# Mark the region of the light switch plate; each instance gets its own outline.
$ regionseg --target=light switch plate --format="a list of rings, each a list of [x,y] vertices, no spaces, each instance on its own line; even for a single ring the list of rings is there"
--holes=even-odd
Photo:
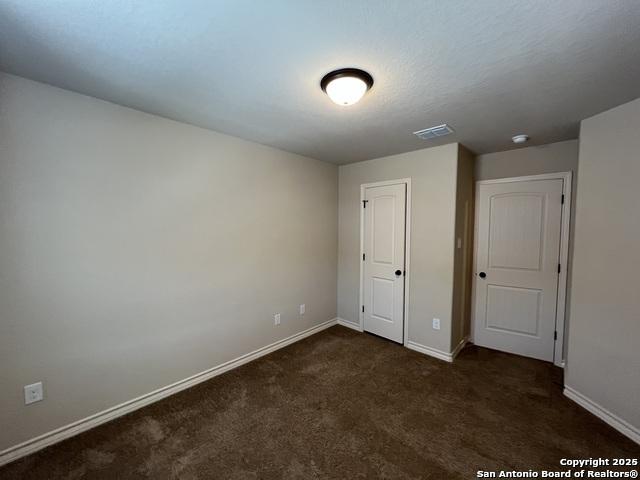
[[[274,325],[280,325],[281,321],[281,314],[279,313],[274,315]]]
[[[301,304],[299,308],[299,311],[300,315],[304,315],[306,310],[306,306],[305,304]]]

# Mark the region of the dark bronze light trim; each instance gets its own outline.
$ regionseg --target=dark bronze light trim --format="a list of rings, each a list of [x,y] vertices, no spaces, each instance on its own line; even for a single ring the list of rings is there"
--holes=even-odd
[[[329,83],[333,80],[344,77],[355,77],[360,79],[364,81],[367,86],[367,91],[371,88],[374,82],[373,77],[368,73],[360,69],[354,68],[345,68],[341,69],[335,70],[325,75],[322,79],[320,83],[321,88],[326,94],[326,88]]]

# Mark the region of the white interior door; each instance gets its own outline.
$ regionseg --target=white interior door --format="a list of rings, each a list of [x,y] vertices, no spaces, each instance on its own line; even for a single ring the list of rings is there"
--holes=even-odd
[[[478,184],[477,248],[476,257],[474,341],[477,345],[553,362],[561,232],[563,180],[558,179]]]
[[[400,184],[370,187],[365,189],[364,231],[363,306],[364,330],[401,343],[403,339],[404,317],[405,260],[406,192],[406,184]]]

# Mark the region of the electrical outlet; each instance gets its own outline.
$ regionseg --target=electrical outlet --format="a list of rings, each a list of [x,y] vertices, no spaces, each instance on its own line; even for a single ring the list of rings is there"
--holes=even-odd
[[[457,248],[460,249],[461,249],[462,245],[462,240],[461,238],[457,238]]]
[[[301,304],[299,307],[299,311],[300,315],[304,315],[305,314],[306,308],[305,304]]]
[[[440,330],[440,319],[436,318],[433,318],[432,324],[432,328],[436,330]]]
[[[36,383],[24,386],[24,390],[25,404],[28,405],[35,402],[42,401],[43,399],[43,387],[42,382]]]
[[[281,321],[281,314],[279,313],[274,315],[274,325],[280,325]]]

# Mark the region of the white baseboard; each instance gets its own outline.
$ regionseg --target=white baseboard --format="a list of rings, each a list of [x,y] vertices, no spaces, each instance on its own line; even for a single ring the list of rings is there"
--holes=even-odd
[[[460,341],[457,346],[453,349],[452,354],[451,352],[452,359],[455,359],[460,352],[466,345],[469,341],[469,337],[465,335]]]
[[[447,352],[430,347],[429,347],[410,341],[409,340],[405,346],[408,348],[444,361],[448,362],[452,362],[459,353],[469,341],[469,337],[464,337],[454,349],[452,352]]]
[[[609,411],[579,392],[568,386],[565,386],[563,392],[565,396],[572,400],[597,417],[637,443],[640,444],[640,430]]]
[[[359,332],[363,332],[363,330],[361,326],[360,325],[350,321],[348,321],[338,317],[337,320],[337,324],[345,327],[350,328]]]
[[[95,414],[6,449],[0,452],[0,466],[88,430],[186,389],[261,357],[332,326],[337,323],[337,318],[325,322],[224,363],[179,381]]]
[[[408,341],[405,346],[410,349],[447,362],[453,362],[453,357],[451,353],[443,351],[422,345],[414,342]]]

